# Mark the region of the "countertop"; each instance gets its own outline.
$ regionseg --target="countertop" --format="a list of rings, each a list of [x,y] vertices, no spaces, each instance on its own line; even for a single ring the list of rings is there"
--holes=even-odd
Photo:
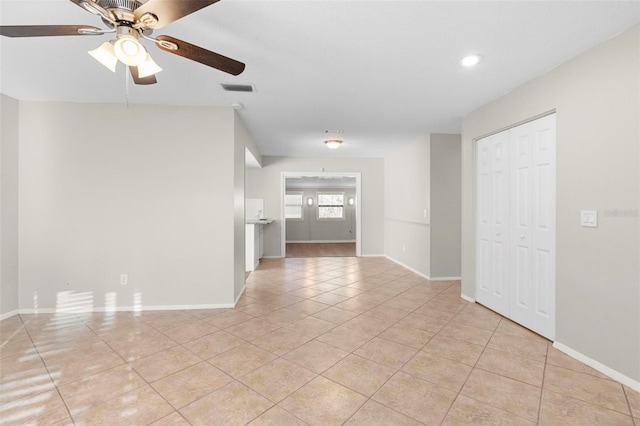
[[[271,224],[273,221],[273,219],[265,218],[263,219],[250,219],[246,220],[246,224]]]

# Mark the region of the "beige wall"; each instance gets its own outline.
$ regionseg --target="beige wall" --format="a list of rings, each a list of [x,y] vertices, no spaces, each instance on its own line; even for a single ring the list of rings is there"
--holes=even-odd
[[[430,134],[385,156],[385,254],[396,261],[430,278],[456,278],[460,276],[460,220],[461,177],[460,173],[461,143],[460,135],[450,134]]]
[[[395,151],[384,159],[385,177],[384,187],[385,199],[385,220],[384,224],[385,246],[385,254],[396,261],[405,265],[426,276],[430,276],[430,250],[431,230],[428,217],[424,218],[424,209],[430,210],[431,190],[430,159],[430,137],[426,136]]]
[[[638,213],[640,195],[639,162],[640,26],[636,27],[579,56],[465,117],[463,127],[463,255],[462,260],[463,294],[474,298],[475,287],[474,216],[474,139],[552,110],[557,111],[557,205],[556,340],[560,343],[635,380],[640,381],[640,305],[639,222]],[[580,209],[598,209],[599,228],[584,228],[579,225]],[[605,212],[618,209],[632,212],[623,216],[607,216]]]
[[[308,158],[263,156],[263,169],[247,169],[246,198],[263,198],[265,203],[265,215],[276,220],[272,224],[264,226],[264,256],[281,257],[281,206],[282,172],[319,172],[323,169],[327,172],[360,172],[362,177],[361,183],[362,189],[361,199],[362,203],[362,245],[361,249],[363,255],[382,255],[384,251],[384,238],[383,234],[384,222],[384,196],[383,192],[384,178],[384,170],[383,159],[373,158]]]
[[[18,101],[4,95],[0,95],[0,229],[0,318],[6,315],[10,315],[18,309],[19,276],[18,271],[18,136],[19,105]]]
[[[243,224],[243,184],[237,166],[244,163],[244,146],[240,150],[233,139],[243,139],[242,126],[234,122],[233,108],[151,106],[108,104],[85,104],[46,102],[20,102],[20,201],[19,206],[20,309],[47,309],[69,306],[103,308],[114,298],[116,307],[209,306],[230,306],[242,285],[238,279],[238,252],[244,252],[244,238],[238,235],[239,224]],[[129,284],[121,287],[119,279],[121,273],[129,274]]]
[[[353,188],[337,188],[325,187],[323,188],[292,188],[287,190],[287,192],[303,192],[303,220],[287,219],[286,225],[286,242],[293,242],[318,241],[356,241],[356,205],[351,206],[347,204],[350,197],[355,200],[357,191]],[[317,192],[344,192],[344,220],[318,220]],[[310,207],[306,201],[310,197],[314,200],[314,204]]]
[[[461,134],[431,134],[430,172],[431,176],[431,203],[431,246],[430,250],[431,258],[430,264],[431,268],[430,275],[431,279],[444,278],[455,278],[460,277],[461,271],[460,257],[461,241]]]

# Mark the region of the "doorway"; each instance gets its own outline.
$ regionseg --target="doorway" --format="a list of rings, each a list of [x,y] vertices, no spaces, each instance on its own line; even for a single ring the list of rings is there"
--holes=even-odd
[[[357,172],[334,173],[330,172],[282,172],[281,193],[281,252],[283,257],[361,256],[361,173]]]

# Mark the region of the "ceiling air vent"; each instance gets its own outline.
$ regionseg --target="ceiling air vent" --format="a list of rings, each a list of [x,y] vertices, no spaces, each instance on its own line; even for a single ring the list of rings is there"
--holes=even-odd
[[[235,84],[221,83],[222,88],[226,91],[233,92],[253,92],[254,90],[253,86],[251,85]]]

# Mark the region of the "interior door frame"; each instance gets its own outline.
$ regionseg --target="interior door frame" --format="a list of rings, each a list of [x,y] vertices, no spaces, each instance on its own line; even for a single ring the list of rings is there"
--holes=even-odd
[[[355,188],[356,226],[356,257],[362,257],[361,245],[362,234],[361,231],[361,216],[362,212],[361,193],[361,172],[281,172],[281,194],[280,209],[281,213],[280,217],[281,223],[281,257],[286,257],[286,222],[284,209],[286,189],[286,179],[289,177],[350,177],[355,178],[356,182]]]

